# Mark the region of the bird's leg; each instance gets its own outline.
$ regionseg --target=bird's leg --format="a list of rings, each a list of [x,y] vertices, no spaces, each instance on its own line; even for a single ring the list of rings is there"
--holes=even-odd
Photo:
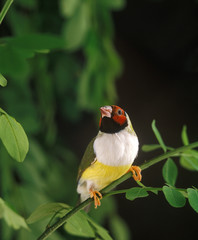
[[[94,198],[94,204],[96,209],[98,205],[99,207],[101,204],[100,199],[102,199],[102,195],[99,191],[93,190],[91,187],[90,192],[90,197],[93,198]]]
[[[134,180],[137,181],[141,181],[142,178],[141,171],[140,167],[136,166],[131,166],[128,171],[129,173],[131,171],[133,175]]]

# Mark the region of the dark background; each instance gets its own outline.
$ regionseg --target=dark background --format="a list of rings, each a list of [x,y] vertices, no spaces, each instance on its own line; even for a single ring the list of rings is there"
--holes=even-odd
[[[124,74],[117,83],[117,88],[119,99],[119,105],[126,109],[132,121],[141,145],[156,142],[150,126],[153,119],[156,119],[156,124],[162,135],[165,142],[168,146],[176,147],[182,145],[180,136],[182,127],[186,123],[190,140],[192,142],[197,140],[198,132],[197,124],[198,116],[197,112],[198,106],[198,98],[197,93],[198,85],[197,81],[198,61],[198,49],[197,45],[198,35],[198,4],[194,1],[144,1],[127,1],[127,7],[122,11],[114,14],[115,25],[116,29],[116,46],[124,61]],[[134,239],[198,239],[197,226],[198,217],[196,213],[190,208],[188,202],[184,208],[176,209],[169,206],[162,193],[157,196],[151,194],[148,198],[143,199],[139,199],[133,202],[127,201],[121,196],[117,197],[119,204],[119,212],[128,222]],[[162,171],[162,163],[148,169],[143,172],[143,183],[148,186],[163,186]],[[189,187],[198,182],[197,173],[187,171],[181,168],[176,160],[179,170],[179,174],[177,182],[177,187]],[[139,164],[152,157],[151,155],[140,152],[135,164]],[[125,185],[131,186],[133,180],[129,180]]]

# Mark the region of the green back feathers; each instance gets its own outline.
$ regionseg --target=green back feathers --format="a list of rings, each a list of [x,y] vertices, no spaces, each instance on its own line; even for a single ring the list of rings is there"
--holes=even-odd
[[[91,164],[95,159],[96,156],[94,152],[93,145],[96,137],[91,140],[91,141],[88,145],[82,159],[80,164],[78,173],[77,180],[79,180],[82,174]]]
[[[134,130],[131,122],[129,117],[127,113],[125,111],[126,115],[126,116],[128,124],[127,131],[134,135],[136,135],[135,131]]]

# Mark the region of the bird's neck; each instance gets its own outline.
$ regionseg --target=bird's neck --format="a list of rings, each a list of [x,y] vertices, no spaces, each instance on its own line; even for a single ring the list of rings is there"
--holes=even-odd
[[[119,132],[128,126],[127,120],[124,124],[121,125],[113,120],[112,118],[104,117],[103,118],[101,122],[100,129],[98,129],[102,132],[110,134],[117,133]]]

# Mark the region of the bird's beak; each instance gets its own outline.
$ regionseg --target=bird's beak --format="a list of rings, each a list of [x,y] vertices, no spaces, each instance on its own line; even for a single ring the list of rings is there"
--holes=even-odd
[[[105,106],[100,108],[102,119],[103,117],[107,117],[111,118],[112,108],[111,106]]]

